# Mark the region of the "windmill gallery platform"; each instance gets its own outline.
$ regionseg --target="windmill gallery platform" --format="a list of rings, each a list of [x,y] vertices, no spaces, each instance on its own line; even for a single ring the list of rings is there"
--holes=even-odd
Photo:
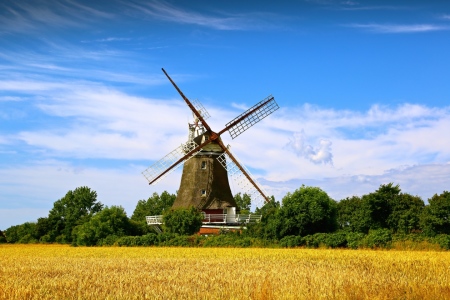
[[[211,129],[206,120],[210,115],[199,101],[190,101],[177,86],[163,68],[164,73],[186,103],[193,113],[194,121],[188,124],[188,141],[184,143],[145,170],[143,174],[150,184],[154,184],[181,165],[184,165],[179,189],[172,209],[194,207],[203,213],[203,225],[200,232],[210,229],[238,229],[247,224],[261,220],[261,215],[249,214],[240,214],[230,188],[228,176],[232,177],[244,192],[251,196],[253,204],[264,204],[269,202],[269,198],[249,172],[230,150],[230,146],[225,146],[220,136],[227,130],[233,139],[279,108],[273,96],[270,95],[225,125],[222,130],[215,132]],[[161,232],[162,216],[146,216],[147,225],[152,226],[156,231]]]
[[[199,234],[215,234],[219,232],[219,230],[239,230],[245,227],[248,223],[260,222],[262,215],[250,214],[235,214],[231,213],[215,214],[205,214],[203,211],[203,224],[200,230]],[[147,224],[153,228],[158,232],[160,232],[160,227],[163,222],[163,215],[158,215],[156,216],[147,216],[146,218]]]

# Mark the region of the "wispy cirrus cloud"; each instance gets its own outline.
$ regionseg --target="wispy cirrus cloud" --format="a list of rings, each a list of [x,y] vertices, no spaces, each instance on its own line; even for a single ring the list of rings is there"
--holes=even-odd
[[[362,10],[360,11],[367,10],[393,10],[408,9],[408,7],[401,6],[395,5],[366,5],[357,1],[353,1],[349,0],[345,1],[337,0],[304,0],[305,2],[313,4],[319,5],[328,9],[335,10],[356,10],[354,11]]]
[[[42,27],[48,27],[49,26],[58,28],[71,27],[79,27],[86,23],[91,21],[96,18],[112,18],[113,14],[99,10],[77,2],[68,0],[58,1],[51,0],[46,2],[28,1],[7,1],[0,4],[0,32],[6,33],[19,32],[30,32]]]
[[[450,27],[446,26],[431,24],[385,24],[372,23],[368,24],[349,24],[344,26],[364,30],[376,33],[393,33],[391,34],[400,33],[419,33],[440,31],[449,30]]]
[[[141,3],[128,3],[129,6],[152,17],[157,19],[176,23],[197,25],[219,30],[257,30],[278,27],[266,20],[268,19],[277,17],[271,13],[253,12],[237,14],[233,14],[224,12],[208,13],[210,14],[185,9],[171,4],[167,2],[155,0]]]

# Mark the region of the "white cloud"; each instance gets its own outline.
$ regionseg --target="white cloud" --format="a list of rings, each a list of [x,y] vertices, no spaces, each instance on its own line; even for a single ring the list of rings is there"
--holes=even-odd
[[[303,129],[301,132],[293,132],[293,138],[288,142],[287,146],[293,150],[298,156],[303,157],[316,164],[333,164],[332,160],[333,156],[331,152],[331,145],[332,143],[328,140],[322,139],[318,142],[318,146],[315,147],[306,143],[308,143],[308,139]]]
[[[340,200],[352,196],[361,196],[375,191],[382,184],[387,184],[391,182],[399,185],[403,192],[419,196],[425,201],[430,198],[435,194],[439,194],[448,189],[448,178],[450,178],[450,164],[428,164],[408,166],[402,166],[374,175],[368,175],[360,174],[335,177],[327,177],[319,179],[302,178],[298,178],[287,181],[270,181],[260,178],[260,182],[265,186],[269,193],[275,195],[277,200],[281,200],[284,195],[288,192],[292,192],[303,184],[310,186],[317,186],[327,192],[329,196],[336,200]]]
[[[0,17],[0,32],[30,32],[50,26],[55,27],[81,27],[88,22],[100,18],[113,18],[112,14],[72,1],[63,0],[63,1],[50,1],[41,2],[33,1],[17,1],[0,4]]]
[[[218,13],[216,17],[211,14],[201,13],[200,12],[187,10],[164,1],[157,1],[153,0],[140,4],[135,4],[129,3],[130,6],[143,13],[154,18],[171,22],[186,24],[193,24],[220,30],[257,30],[277,27],[273,24],[267,22],[267,19],[274,18],[275,15],[268,13],[263,13],[253,12],[245,14],[240,14]]]
[[[432,24],[384,24],[370,23],[372,24],[350,24],[345,26],[349,27],[362,29],[377,33],[410,33],[429,32],[436,31],[449,30],[450,28],[447,26],[443,26]]]
[[[35,221],[40,217],[46,217],[54,202],[61,198],[69,191],[81,186],[87,186],[98,193],[98,200],[106,205],[119,205],[125,208],[130,217],[138,201],[150,197],[154,191],[160,193],[164,190],[174,193],[178,188],[180,174],[179,170],[170,175],[157,185],[150,186],[140,172],[147,166],[143,165],[129,165],[119,168],[108,168],[102,169],[94,167],[78,166],[63,161],[49,160],[30,164],[0,169],[0,202],[3,206],[0,210],[0,229],[5,229],[9,226],[19,224],[26,221]]]

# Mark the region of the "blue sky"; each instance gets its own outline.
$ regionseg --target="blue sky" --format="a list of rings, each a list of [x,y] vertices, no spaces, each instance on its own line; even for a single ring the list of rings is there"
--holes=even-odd
[[[85,185],[98,192],[98,200],[107,205],[122,205],[131,216],[138,200],[147,198],[154,192],[177,191],[181,174],[179,169],[154,186],[149,187],[141,171],[187,140],[187,123],[191,118],[189,110],[161,71],[164,67],[188,97],[200,100],[212,116],[208,122],[217,131],[237,115],[272,93],[282,108],[234,140],[225,133],[223,139],[269,193],[279,199],[302,184],[319,186],[337,200],[374,191],[380,184],[395,182],[406,192],[421,196],[424,200],[449,188],[450,168],[450,85],[450,4],[446,1],[340,1],[326,0],[241,2],[237,1],[7,1],[0,2],[0,229],[46,216],[54,202],[76,187]]]

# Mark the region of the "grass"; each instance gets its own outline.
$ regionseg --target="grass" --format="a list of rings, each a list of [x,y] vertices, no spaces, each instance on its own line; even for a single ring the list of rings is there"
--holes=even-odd
[[[88,248],[57,245],[0,245],[0,299],[450,299],[450,252],[439,251],[361,250],[300,249],[247,249],[221,248],[97,247]]]

